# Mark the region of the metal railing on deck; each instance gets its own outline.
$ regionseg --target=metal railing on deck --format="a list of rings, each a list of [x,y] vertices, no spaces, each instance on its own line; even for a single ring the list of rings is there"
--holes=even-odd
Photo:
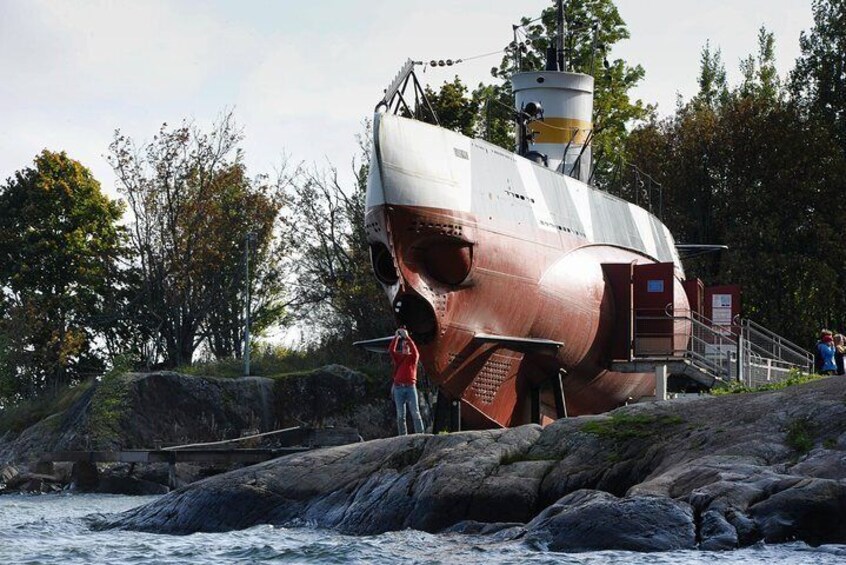
[[[650,358],[685,359],[717,379],[724,380],[732,378],[736,364],[737,342],[733,333],[729,330],[717,329],[696,313],[689,311],[672,311],[670,307],[660,310],[636,310],[634,320],[634,358]]]
[[[784,380],[788,377],[791,370],[796,369],[809,373],[813,371],[813,356],[809,353],[794,343],[780,336],[751,320],[745,319],[737,319],[736,323],[740,329],[741,373],[738,380],[751,387]]]
[[[813,356],[794,343],[750,320],[736,318],[733,324],[725,326],[717,325],[698,313],[686,310],[673,310],[670,304],[664,309],[643,309],[634,311],[633,356],[637,359],[662,359],[687,360],[697,368],[720,380],[737,380],[750,387],[785,380],[793,369],[809,372],[813,371]]]

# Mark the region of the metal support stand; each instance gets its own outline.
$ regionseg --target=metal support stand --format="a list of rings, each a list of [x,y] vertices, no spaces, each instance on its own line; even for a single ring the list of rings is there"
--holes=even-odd
[[[566,370],[561,369],[553,380],[553,392],[555,401],[557,417],[560,418],[567,418],[566,400],[564,395],[563,386],[563,378],[567,375]]]
[[[541,424],[540,403],[540,387],[532,387],[530,391],[531,409],[531,422],[535,424]]]
[[[667,365],[661,364],[657,364],[655,367],[655,394],[656,400],[668,400],[667,385],[667,378],[668,376]]]
[[[461,403],[459,399],[451,401],[450,408],[450,431],[455,432],[461,431]]]

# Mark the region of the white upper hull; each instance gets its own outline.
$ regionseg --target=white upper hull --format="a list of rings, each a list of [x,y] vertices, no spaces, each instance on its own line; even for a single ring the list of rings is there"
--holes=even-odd
[[[584,239],[586,244],[602,244],[631,249],[658,262],[673,262],[682,277],[683,271],[671,233],[659,219],[642,208],[570,177],[560,174],[489,143],[418,121],[387,114],[376,114],[374,121],[374,140],[376,148],[367,191],[367,208],[385,204],[444,209],[475,215],[480,223],[490,223],[509,235],[530,239],[538,232],[557,233],[571,241],[574,235]]]

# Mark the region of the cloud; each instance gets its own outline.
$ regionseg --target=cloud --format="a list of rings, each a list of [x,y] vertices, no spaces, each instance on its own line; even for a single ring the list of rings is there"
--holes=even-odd
[[[798,36],[801,30],[810,28],[812,21],[810,3],[799,0],[746,0],[739,2],[732,0],[715,0],[705,3],[670,0],[652,0],[646,10],[641,0],[616,0],[618,7],[631,32],[631,39],[619,43],[613,55],[641,65],[646,69],[646,78],[634,91],[634,95],[649,103],[659,102],[660,114],[667,115],[675,109],[676,92],[688,99],[697,93],[701,50],[708,40],[712,49],[720,49],[730,86],[740,81],[739,61],[749,55],[758,53],[757,32],[762,24],[776,36],[776,66],[781,76],[786,76],[799,54]]]
[[[0,45],[4,52],[3,75],[17,78],[0,88],[4,96],[17,94],[32,101],[49,102],[57,96],[95,103],[115,99],[134,99],[155,102],[196,93],[210,76],[236,61],[249,44],[249,36],[199,12],[189,16],[172,4],[156,1],[134,2],[112,2],[101,0],[82,2],[51,2],[39,1],[9,4],[0,29]]]
[[[357,149],[355,136],[406,57],[424,60],[468,57],[502,48],[511,38],[510,24],[550,6],[549,0],[463,0],[460,4],[443,0],[364,0],[353,5],[342,2],[196,2],[79,0],[74,2],[0,0],[0,105],[4,117],[0,135],[0,178],[24,166],[43,148],[64,149],[94,169],[105,187],[115,183],[102,157],[116,126],[140,141],[153,135],[163,121],[174,124],[187,116],[207,125],[225,108],[234,107],[237,120],[245,127],[247,165],[253,173],[268,171],[286,150],[292,159],[323,162],[326,156],[343,170]],[[730,74],[741,56],[755,50],[755,30],[763,22],[776,31],[779,63],[788,67],[795,56],[798,30],[809,26],[811,12],[806,2],[761,0],[697,2],[617,0],[633,38],[619,45],[615,55],[644,65],[648,76],[635,93],[647,102],[660,101],[664,112],[672,110],[676,91],[695,93],[700,48],[708,38],[721,47]],[[428,69],[420,78],[436,87],[458,74],[469,87],[490,79],[489,70],[501,60],[495,55],[448,68]]]
[[[121,127],[140,137],[151,136],[162,121],[176,121],[184,116],[215,114],[235,99],[223,100],[227,93],[225,78],[238,82],[237,64],[253,41],[249,33],[198,11],[192,14],[186,5],[158,1],[132,2],[93,1],[66,3],[38,1],[2,3],[0,22],[0,104],[4,117],[0,137],[0,177],[5,178],[31,162],[32,157],[44,148],[64,150],[93,169],[106,188],[115,184],[110,170],[103,159],[114,128]]]

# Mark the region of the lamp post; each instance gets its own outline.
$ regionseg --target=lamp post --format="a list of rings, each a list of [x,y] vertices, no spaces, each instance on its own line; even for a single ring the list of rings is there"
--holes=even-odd
[[[244,342],[244,377],[250,376],[250,326],[251,322],[250,315],[250,280],[249,261],[251,245],[255,242],[256,234],[253,232],[248,232],[245,237],[244,259],[245,269],[245,319]]]

